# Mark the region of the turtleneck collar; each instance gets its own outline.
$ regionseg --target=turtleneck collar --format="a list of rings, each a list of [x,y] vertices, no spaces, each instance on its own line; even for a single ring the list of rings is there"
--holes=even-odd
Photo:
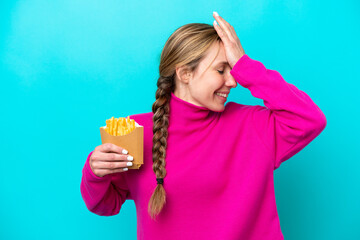
[[[188,102],[179,98],[172,92],[171,93],[170,101],[169,108],[170,106],[169,113],[169,126],[177,125],[176,126],[180,125],[182,128],[187,127],[185,128],[199,127],[202,125],[207,124],[212,121],[215,112],[214,112],[209,109],[205,107],[201,107]]]

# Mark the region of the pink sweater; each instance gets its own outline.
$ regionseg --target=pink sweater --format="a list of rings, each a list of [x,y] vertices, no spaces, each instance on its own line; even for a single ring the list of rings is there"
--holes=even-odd
[[[135,201],[137,217],[137,238],[145,240],[175,240],[179,239],[234,240],[283,240],[275,199],[273,171],[283,162],[299,152],[322,132],[327,123],[325,115],[306,93],[284,80],[278,71],[267,69],[262,63],[243,55],[231,71],[232,77],[242,86],[249,89],[252,95],[263,100],[266,107],[258,105],[252,106],[231,102],[227,103],[223,112],[214,112],[206,108],[194,105],[171,94],[166,159],[166,168],[167,174],[163,181],[166,194],[166,204],[155,222],[151,219],[147,212],[149,199],[157,183],[152,167],[152,145],[153,131],[152,112],[129,116],[144,127],[144,164],[140,169],[98,177],[91,171],[89,164],[90,153],[83,168],[81,186],[81,193],[88,210],[100,216],[109,216],[118,214],[122,205],[127,198]]]

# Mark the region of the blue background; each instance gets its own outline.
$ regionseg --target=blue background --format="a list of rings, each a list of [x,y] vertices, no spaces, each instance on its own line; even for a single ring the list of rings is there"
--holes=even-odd
[[[276,1],[260,0],[234,1],[149,1],[145,3],[109,0],[47,1],[43,0],[23,1],[2,1],[0,5],[0,73],[1,120],[0,227],[0,239],[136,239],[136,209],[133,201],[126,201],[117,216],[101,217],[88,211],[79,192],[83,166],[90,151],[101,144],[99,127],[105,125],[105,119],[150,111],[155,98],[156,85],[160,55],[166,40],[174,30],[182,25],[193,22],[213,23],[212,11],[216,11],[234,27],[246,53],[253,59],[260,61],[269,69],[275,69],[289,82],[306,92],[327,116],[327,126],[320,135],[299,153],[284,163],[275,172],[275,191],[281,226],[285,239],[360,239],[359,222],[360,207],[359,150],[359,59],[360,5],[358,1],[312,1],[308,0]],[[250,105],[263,105],[263,101],[252,96],[249,90],[238,85],[227,100]]]

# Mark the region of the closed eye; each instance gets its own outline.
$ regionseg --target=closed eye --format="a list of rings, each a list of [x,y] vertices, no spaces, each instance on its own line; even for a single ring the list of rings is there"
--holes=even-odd
[[[218,70],[219,73],[222,74],[225,72],[223,71]]]

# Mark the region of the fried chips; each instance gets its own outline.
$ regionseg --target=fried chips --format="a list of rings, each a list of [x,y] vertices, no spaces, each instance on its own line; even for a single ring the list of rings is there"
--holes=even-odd
[[[112,118],[106,120],[106,124],[105,131],[114,136],[122,136],[127,134],[131,132],[135,129],[135,123],[134,119],[130,119],[129,115],[127,118],[119,117],[121,118],[116,118],[112,117]]]

